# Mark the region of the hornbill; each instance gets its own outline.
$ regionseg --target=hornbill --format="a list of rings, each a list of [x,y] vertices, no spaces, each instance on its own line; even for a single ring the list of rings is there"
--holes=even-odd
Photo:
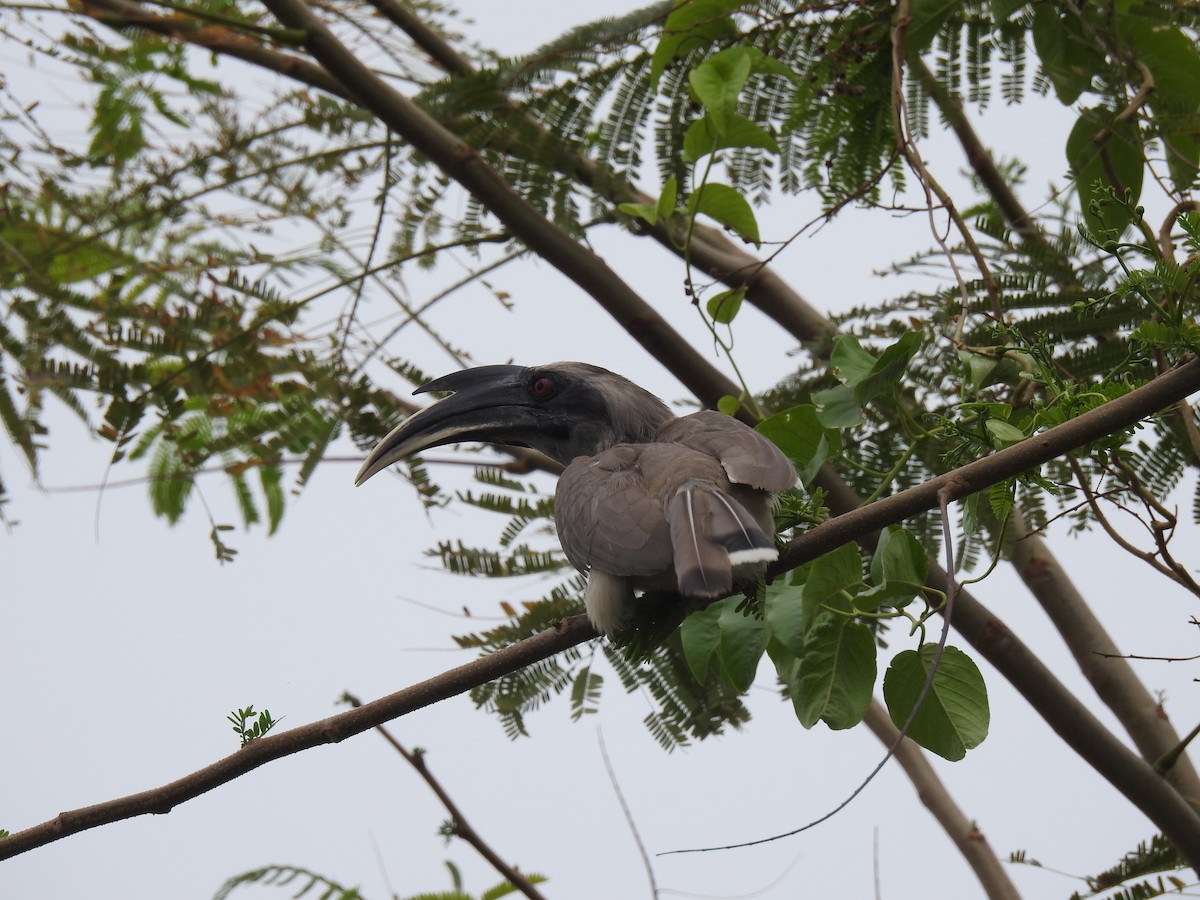
[[[661,400],[625,378],[599,367],[575,361],[539,366],[491,365],[455,372],[422,385],[415,393],[449,391],[453,394],[407,418],[374,448],[357,474],[356,485],[413,453],[454,442],[476,441],[536,449],[567,467],[557,484],[555,518],[558,536],[567,558],[588,577],[585,602],[591,624],[611,637],[629,622],[636,590],[665,591],[692,598],[720,598],[761,578],[767,563],[777,557],[772,515],[775,494],[795,484],[797,474],[787,457],[770,441],[736,419],[711,410],[677,418]]]

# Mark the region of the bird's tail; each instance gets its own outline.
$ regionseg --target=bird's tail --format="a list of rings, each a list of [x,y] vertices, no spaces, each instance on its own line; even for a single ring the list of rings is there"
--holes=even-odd
[[[683,596],[709,598],[729,595],[733,586],[733,568],[740,565],[773,561],[778,555],[772,538],[764,532],[750,513],[733,497],[701,481],[689,481],[680,487],[668,505],[667,516],[669,520],[679,592]]]

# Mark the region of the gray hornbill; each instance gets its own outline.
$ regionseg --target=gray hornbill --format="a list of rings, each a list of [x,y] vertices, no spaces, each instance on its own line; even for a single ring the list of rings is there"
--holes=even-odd
[[[776,559],[772,513],[775,494],[794,485],[797,475],[789,460],[773,443],[736,419],[708,410],[677,418],[661,400],[628,380],[605,369],[576,361],[540,366],[493,365],[456,372],[425,384],[416,392],[449,391],[453,394],[409,417],[375,447],[357,474],[356,485],[397,461],[428,448],[465,440],[537,449],[566,467],[557,485],[555,518],[559,540],[568,559],[589,578],[585,597],[588,616],[596,629],[611,636],[627,623],[637,590],[670,591],[686,597],[717,598],[761,578],[767,562]]]

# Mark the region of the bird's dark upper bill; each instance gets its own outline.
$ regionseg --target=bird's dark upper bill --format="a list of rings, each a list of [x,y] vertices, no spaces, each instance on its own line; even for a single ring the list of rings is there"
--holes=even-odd
[[[417,389],[414,393],[453,391],[452,395],[412,415],[385,437],[372,451],[358,472],[355,483],[360,485],[372,476],[398,461],[426,449],[454,442],[476,440],[485,441],[493,439],[502,431],[522,422],[515,421],[525,396],[522,366],[496,365],[463,370],[436,379]]]

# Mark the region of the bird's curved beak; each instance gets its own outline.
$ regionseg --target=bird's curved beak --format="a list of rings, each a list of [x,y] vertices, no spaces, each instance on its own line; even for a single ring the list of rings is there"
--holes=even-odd
[[[371,452],[358,472],[355,481],[356,486],[398,461],[426,449],[460,441],[498,441],[515,430],[535,424],[523,401],[526,397],[520,365],[491,365],[459,371],[434,380],[417,389],[414,393],[453,391],[452,395],[412,415],[386,436]]]

